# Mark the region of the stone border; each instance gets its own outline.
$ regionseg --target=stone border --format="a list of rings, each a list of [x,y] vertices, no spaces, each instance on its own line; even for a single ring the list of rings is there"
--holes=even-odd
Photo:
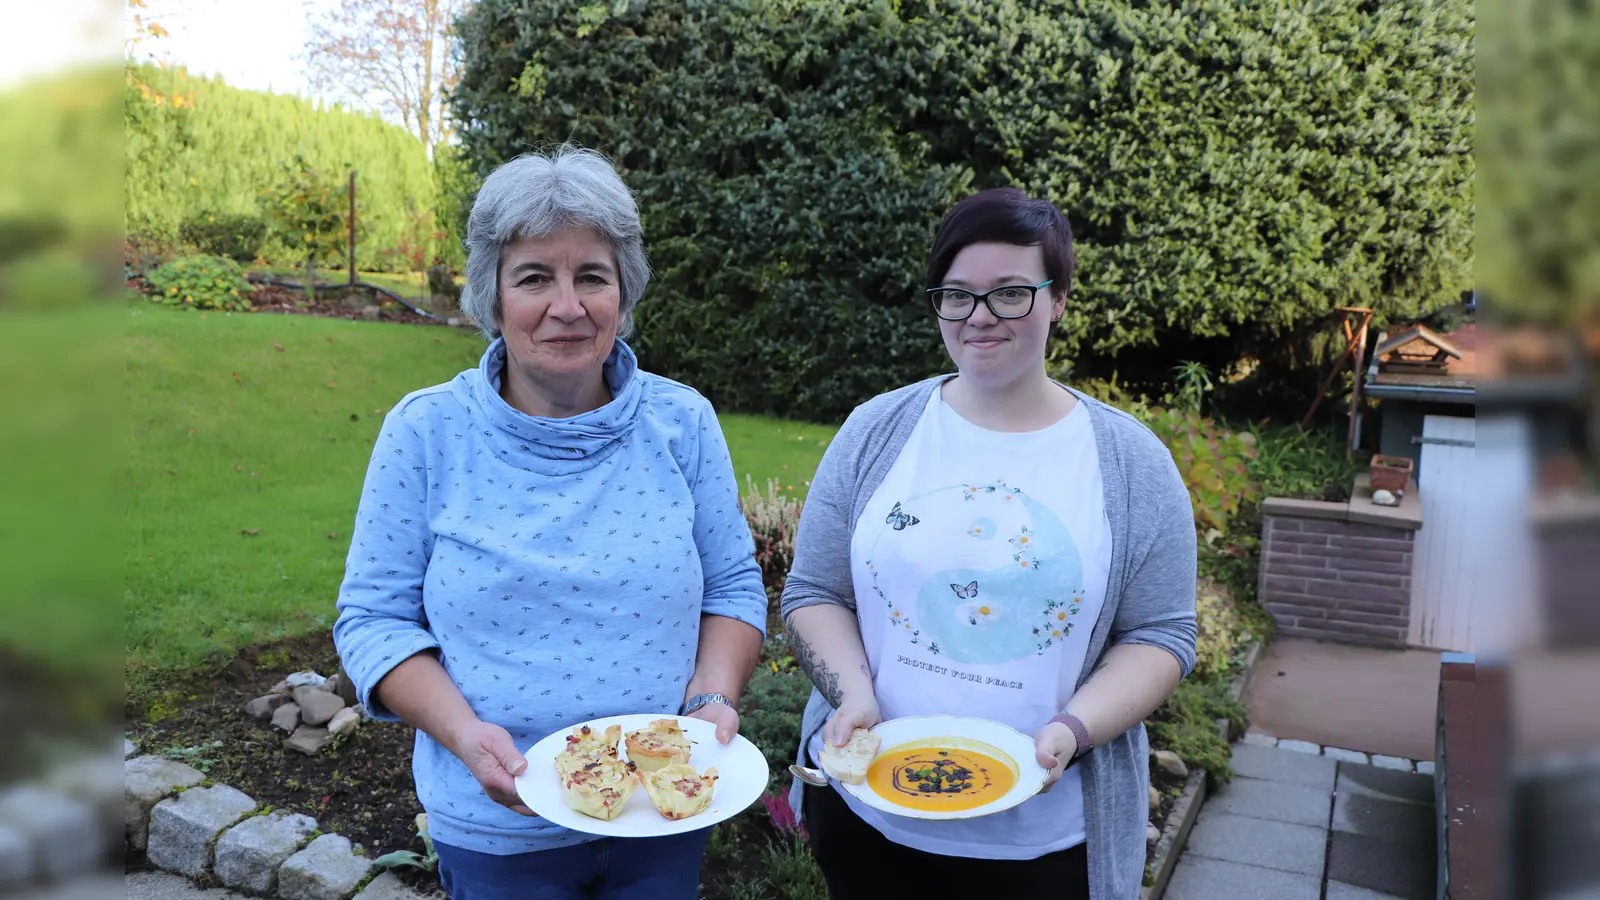
[[[380,869],[370,858],[356,854],[350,841],[341,835],[323,833],[311,817],[263,808],[254,799],[226,785],[214,784],[201,772],[181,762],[158,755],[137,755],[137,747],[125,739],[123,826],[126,857],[144,856],[150,868],[194,880],[207,879],[218,887],[244,894],[299,900],[418,900],[424,895],[404,885],[394,873]]]
[[[1156,847],[1155,859],[1151,864],[1155,876],[1152,886],[1141,886],[1141,900],[1161,900],[1176,866],[1178,859],[1207,796],[1207,771],[1197,768],[1189,773],[1183,791],[1168,816]],[[1251,683],[1264,644],[1257,638],[1245,650],[1241,670],[1234,678],[1229,690],[1230,697],[1236,701],[1240,700]],[[1216,726],[1223,739],[1231,743],[1230,730],[1226,719],[1216,719]]]
[[[1278,738],[1264,732],[1250,731],[1241,738],[1244,743],[1325,757],[1355,764],[1369,764],[1380,768],[1407,773],[1433,775],[1436,767],[1434,761],[1409,759],[1365,752],[1331,746],[1325,746],[1305,741]]]

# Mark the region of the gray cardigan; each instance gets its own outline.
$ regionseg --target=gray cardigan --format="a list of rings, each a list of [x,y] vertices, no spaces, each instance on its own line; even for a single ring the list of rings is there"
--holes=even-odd
[[[1195,655],[1196,540],[1191,501],[1168,449],[1144,426],[1126,413],[1072,390],[1091,415],[1105,490],[1105,508],[1111,529],[1112,557],[1105,601],[1093,630],[1079,686],[1087,679],[1111,645],[1131,643],[1159,646],[1176,657],[1186,678],[1193,668]],[[910,435],[933,390],[953,375],[941,375],[873,398],[852,412],[826,451],[809,491],[798,532],[795,559],[780,602],[783,616],[806,606],[827,603],[856,608],[849,555],[851,536],[868,500],[891,468]],[[1092,900],[1132,900],[1139,896],[1146,857],[1149,749],[1142,722],[1081,759],[1090,887]],[[808,765],[806,747],[833,710],[814,688],[803,718],[798,763]],[[797,817],[801,814],[802,785],[795,779],[789,801]]]

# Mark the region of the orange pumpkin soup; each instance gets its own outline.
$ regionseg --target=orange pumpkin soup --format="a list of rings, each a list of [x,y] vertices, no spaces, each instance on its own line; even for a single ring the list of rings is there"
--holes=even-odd
[[[867,778],[869,786],[881,797],[898,805],[924,811],[963,811],[977,808],[1005,795],[1015,784],[1016,776],[1011,767],[991,756],[960,747],[899,747],[880,754],[869,767]]]

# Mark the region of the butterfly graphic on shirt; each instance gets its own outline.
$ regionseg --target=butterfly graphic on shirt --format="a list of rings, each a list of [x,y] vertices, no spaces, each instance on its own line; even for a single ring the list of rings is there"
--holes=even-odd
[[[896,502],[884,521],[898,531],[904,530],[906,527],[918,524],[921,520],[904,511],[900,502]]]

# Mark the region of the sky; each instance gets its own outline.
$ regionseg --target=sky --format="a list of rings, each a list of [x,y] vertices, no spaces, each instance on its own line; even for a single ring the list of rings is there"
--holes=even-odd
[[[309,23],[331,0],[148,0],[143,14],[167,28],[168,38],[150,40],[138,55],[147,56],[145,49],[199,74],[218,75],[236,87],[310,96],[311,88],[298,59],[309,33]],[[7,27],[0,30],[0,89],[89,61],[117,62],[124,56],[124,38],[131,18],[122,0],[20,0],[7,14]]]

